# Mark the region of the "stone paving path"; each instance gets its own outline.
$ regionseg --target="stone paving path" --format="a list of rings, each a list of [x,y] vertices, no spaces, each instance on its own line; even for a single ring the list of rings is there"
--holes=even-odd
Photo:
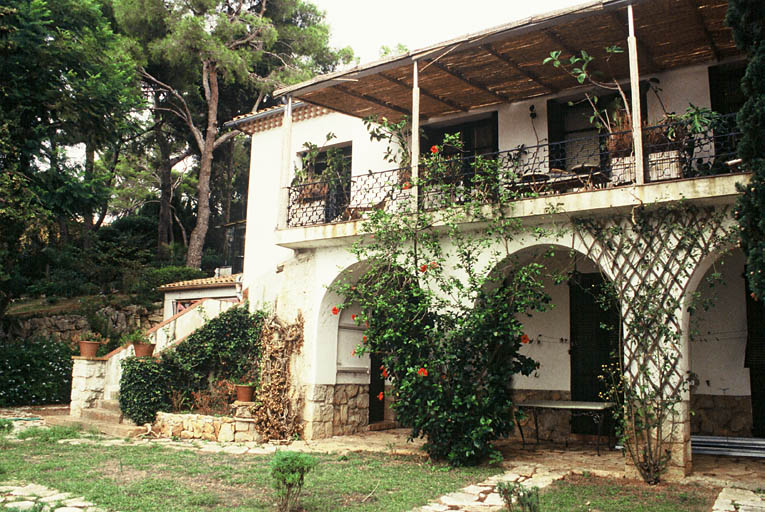
[[[68,493],[64,493],[40,485],[17,482],[0,485],[0,504],[3,510],[16,510],[20,511],[31,510],[38,506],[42,506],[42,510],[54,512],[107,512],[102,508],[96,507],[94,503],[87,501],[81,497],[75,497]]]
[[[515,467],[509,471],[492,477],[480,483],[468,486],[458,491],[442,496],[435,501],[413,510],[412,512],[444,512],[448,511],[481,512],[498,511],[504,509],[504,503],[501,497],[495,490],[497,484],[504,481],[511,482],[517,482],[526,487],[536,487],[541,490],[555,481],[564,477],[565,473],[551,471],[541,466],[533,466],[525,465]]]
[[[718,496],[713,508],[713,512],[765,512],[765,501],[761,496],[750,490],[731,488],[724,488]]]
[[[503,464],[508,470],[504,473],[446,495],[424,506],[416,508],[411,512],[492,512],[502,510],[504,505],[495,488],[500,481],[519,482],[524,486],[542,489],[576,470],[551,470],[543,464],[535,464],[524,461],[516,465]],[[147,438],[137,439],[121,439],[96,436],[58,440],[60,444],[112,446],[158,444],[173,450],[196,450],[209,453],[225,453],[235,455],[264,455],[273,453],[287,443],[282,441],[263,444],[252,442],[234,444],[195,440],[180,440]],[[45,509],[54,512],[107,512],[80,497],[76,497],[37,485],[17,482],[0,483],[0,510],[7,509],[30,510],[38,503],[44,504]],[[419,444],[393,447],[391,434],[369,433],[311,442],[299,441],[289,443],[289,450],[319,453],[344,453],[363,450],[422,455]],[[726,486],[720,493],[711,512],[765,512],[765,501],[762,495],[749,490]],[[45,426],[44,420],[38,418],[34,413],[16,409],[0,409],[0,418],[14,418],[14,430],[6,437],[15,442],[24,442],[15,436],[27,428]],[[597,476],[619,478],[624,475],[611,471],[589,471]]]

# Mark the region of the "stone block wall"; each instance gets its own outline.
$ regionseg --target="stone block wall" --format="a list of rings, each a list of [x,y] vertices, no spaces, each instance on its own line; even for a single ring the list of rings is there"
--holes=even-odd
[[[96,401],[104,398],[105,375],[106,367],[106,361],[100,358],[87,358],[75,356],[73,360],[72,388],[71,393],[70,416],[80,417],[83,409],[94,407]]]
[[[339,384],[335,385],[307,385],[304,390],[305,406],[303,418],[304,426],[304,435],[306,439],[318,439],[330,437],[334,435],[346,435],[367,430],[369,413],[369,386],[357,384]]]
[[[17,338],[46,337],[68,341],[91,330],[87,317],[80,314],[65,314],[22,318],[10,329],[10,335]],[[137,305],[129,305],[117,308],[110,306],[99,309],[96,314],[106,320],[111,330],[116,332],[123,333],[138,329],[147,330],[162,321],[162,304],[157,302],[151,310]]]
[[[152,431],[165,438],[196,439],[221,442],[262,442],[263,438],[257,431],[253,417],[254,403],[235,402],[231,407],[233,416],[229,417],[159,412],[153,426]]]
[[[543,410],[537,410],[539,429],[539,439],[559,443],[565,442],[571,434],[571,412],[563,410]],[[512,394],[513,402],[522,402],[528,400],[571,400],[571,395],[569,391],[555,390],[535,390],[513,389]],[[526,411],[527,418],[521,422],[526,441],[535,439],[535,425],[531,411]],[[520,440],[520,433],[517,428],[512,435]]]
[[[751,437],[752,433],[752,417],[751,396],[743,396],[705,395],[692,393],[690,405],[693,412],[691,419],[691,431],[693,435]]]

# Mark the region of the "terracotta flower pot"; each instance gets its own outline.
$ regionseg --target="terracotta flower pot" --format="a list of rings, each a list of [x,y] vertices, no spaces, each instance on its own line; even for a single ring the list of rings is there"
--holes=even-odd
[[[152,355],[156,344],[140,343],[133,343],[134,348],[136,357],[148,357]]]
[[[237,401],[242,402],[253,402],[254,386],[250,385],[235,385],[236,389]]]
[[[90,341],[79,341],[80,352],[82,357],[87,357],[92,358],[96,357],[97,351],[101,344],[100,342]]]

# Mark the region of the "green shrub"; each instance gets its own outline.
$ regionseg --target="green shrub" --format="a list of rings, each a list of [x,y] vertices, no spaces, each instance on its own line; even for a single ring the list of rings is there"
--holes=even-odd
[[[71,391],[72,361],[71,357],[77,354],[75,350],[65,343],[49,339],[23,340],[0,340],[0,406],[31,405],[54,403],[64,403],[69,401]]]
[[[539,496],[538,487],[532,487],[528,488],[517,482],[513,483],[504,481],[497,484],[496,490],[503,500],[507,509],[511,512],[540,512]]]
[[[50,427],[31,427],[19,432],[17,436],[20,439],[32,439],[44,443],[54,443],[60,440],[65,439],[79,438],[83,434],[82,429],[78,426],[54,426]]]
[[[10,432],[13,430],[13,421],[9,420],[10,419],[1,418],[0,421],[0,435]]]
[[[163,285],[175,282],[207,277],[208,274],[200,270],[188,267],[172,266],[158,268],[149,268],[144,270],[140,278],[131,290],[138,295],[139,301],[146,302],[154,302],[162,299],[162,293],[156,291],[157,288]]]
[[[124,415],[138,425],[142,425],[146,423],[153,423],[158,411],[168,409],[170,404],[169,395],[168,376],[159,361],[151,358],[143,358],[129,357],[122,361],[122,375],[120,383],[120,391],[119,400],[120,408]]]
[[[278,499],[277,506],[280,511],[285,512],[296,510],[304,483],[305,475],[311,471],[318,463],[317,459],[309,454],[289,451],[277,451],[270,462],[270,473],[273,480],[273,485],[276,490]]]
[[[173,391],[178,397],[190,400],[192,392],[207,391],[211,381],[246,378],[251,381],[257,381],[257,372],[260,353],[260,335],[265,315],[261,312],[250,313],[245,306],[232,308],[207,323],[174,348],[163,353],[159,361],[129,358],[123,362],[123,372],[120,387],[120,406],[125,415],[138,424],[154,421],[157,410],[169,410]]]

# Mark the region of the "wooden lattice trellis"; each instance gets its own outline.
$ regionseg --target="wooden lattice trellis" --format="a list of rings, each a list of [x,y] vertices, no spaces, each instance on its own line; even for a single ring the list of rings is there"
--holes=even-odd
[[[680,315],[683,299],[693,274],[701,262],[713,252],[730,245],[735,233],[727,207],[699,207],[683,205],[655,209],[637,208],[629,215],[588,218],[575,220],[574,235],[586,250],[586,255],[603,269],[611,280],[620,303],[622,324],[626,329],[624,333],[622,364],[626,375],[635,380],[636,375],[630,374],[638,365],[638,358],[645,356],[635,349],[641,345],[630,338],[629,326],[633,321],[650,322],[665,322],[676,335],[672,340],[654,339],[642,344],[642,350],[660,350],[662,342],[673,346],[663,348],[682,354]],[[681,365],[675,364],[668,389],[658,389],[658,382],[650,382],[656,392],[674,394],[683,386],[686,378]],[[665,308],[654,318],[635,318],[643,313],[638,306],[647,294]]]

